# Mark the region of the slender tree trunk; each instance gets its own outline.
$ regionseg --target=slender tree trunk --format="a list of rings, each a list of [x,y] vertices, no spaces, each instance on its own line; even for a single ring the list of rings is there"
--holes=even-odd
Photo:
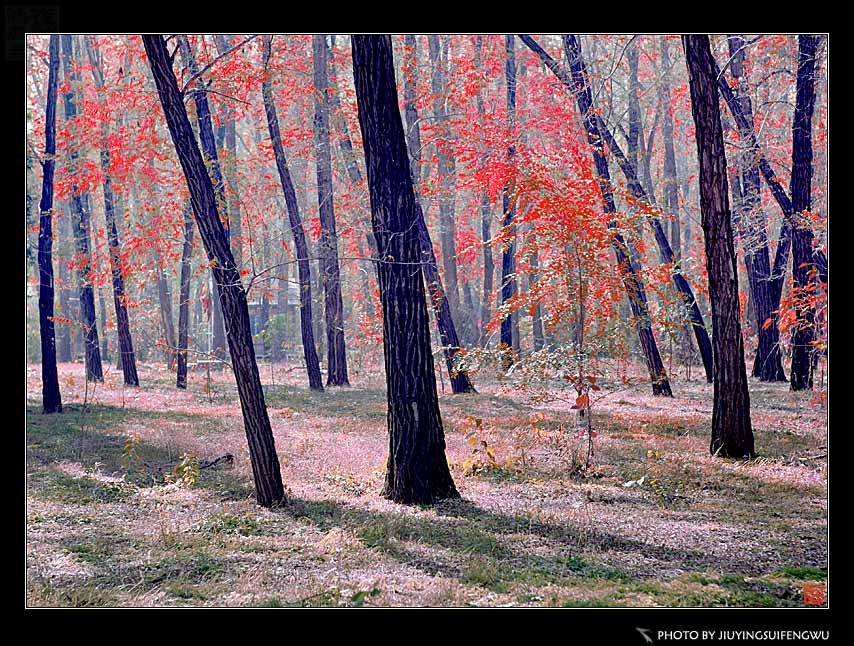
[[[327,386],[349,386],[347,370],[343,317],[343,306],[340,284],[340,272],[337,247],[338,243],[333,202],[329,125],[327,60],[328,52],[324,35],[314,35],[313,40],[313,52],[315,99],[315,111],[314,122],[318,196],[321,231],[322,280],[325,296],[325,316],[327,332]]]
[[[120,252],[121,248],[115,206],[120,202],[114,194],[112,179],[110,172],[111,162],[107,139],[106,118],[102,125],[100,152],[100,161],[102,174],[106,225],[108,237],[115,314],[119,348],[118,352],[125,385],[138,386],[139,382],[126,304],[124,277],[121,262]],[[91,65],[96,88],[101,92],[105,86],[100,61],[100,57],[94,42],[87,37],[84,42]]]
[[[104,331],[100,338],[101,344],[100,350],[102,359],[102,361],[107,363],[110,362],[108,336],[106,332],[107,326],[107,317],[105,303],[103,295],[104,286],[101,286],[98,291],[99,313],[101,328]]]
[[[45,125],[45,147],[43,167],[42,192],[40,206],[38,248],[39,286],[39,323],[41,350],[43,411],[47,414],[63,412],[58,377],[56,354],[54,320],[54,276],[52,256],[53,225],[53,188],[56,148],[56,105],[59,63],[59,35],[51,35],[49,42],[49,65]]]
[[[411,270],[421,262],[422,250],[416,229],[419,218],[395,83],[391,38],[387,36],[352,36],[354,74],[360,125],[364,144],[374,232],[382,255],[379,265],[380,292],[383,312],[383,327],[388,407],[389,453],[383,496],[404,504],[432,504],[439,500],[458,496],[446,459],[444,433],[437,395],[422,272]]]
[[[404,69],[404,111],[408,130],[407,147],[410,162],[413,173],[412,181],[416,204],[418,237],[421,247],[422,269],[440,337],[453,394],[476,392],[467,371],[456,365],[456,356],[461,348],[452,310],[444,288],[432,242],[422,209],[418,193],[417,170],[420,164],[420,128],[415,100],[415,69],[416,45],[414,36],[409,35],[405,37]]]
[[[515,210],[515,189],[513,181],[508,179],[503,190],[503,226],[507,240],[504,244],[502,259],[502,275],[501,298],[502,307],[509,308],[517,293],[515,249],[516,245]],[[505,38],[506,63],[505,67],[507,118],[508,138],[512,141],[515,134],[515,116],[516,74],[514,37],[508,34]],[[514,321],[511,313],[505,312],[501,323],[500,340],[505,353],[502,363],[505,371],[512,366],[518,356],[518,347],[514,343],[514,339],[518,344],[518,331],[514,334]],[[507,164],[513,164],[515,153],[515,145],[510,143],[507,150]]]
[[[191,263],[193,247],[194,228],[192,206],[189,202],[184,209],[184,240],[182,248],[179,299],[179,311],[177,345],[177,356],[176,387],[180,389],[186,389],[187,375],[188,351],[189,308],[192,271]]]
[[[85,357],[87,381],[103,381],[103,377],[94,300],[94,289],[89,277],[91,269],[90,238],[90,205],[88,192],[82,189],[77,174],[79,170],[79,142],[73,135],[69,147],[69,164],[72,170],[72,195],[71,204],[75,219],[74,231],[78,257],[80,258],[79,271],[81,321],[85,331]],[[69,89],[63,96],[65,117],[74,132],[74,123],[77,119],[76,90],[79,84],[79,73],[73,68],[72,39],[71,35],[62,35],[61,39],[63,62]]]
[[[734,93],[750,127],[739,129],[739,139],[747,147],[741,157],[741,208],[735,208],[738,224],[737,230],[741,234],[749,283],[752,295],[753,312],[758,338],[758,345],[752,372],[753,376],[764,382],[785,381],[777,320],[776,309],[772,300],[770,278],[771,270],[764,215],[761,210],[760,177],[755,148],[750,146],[750,138],[753,131],[753,115],[748,83],[744,71],[744,38],[737,36],[729,38],[730,70],[736,82]],[[733,191],[738,190],[738,182],[733,182]],[[769,319],[773,320],[771,325],[764,324]]]
[[[750,404],[741,330],[737,268],[728,195],[726,162],[714,66],[708,36],[682,36],[687,63],[700,169],[701,212],[705,243],[713,328],[714,368],[714,395],[710,451],[715,456],[740,458],[754,456],[754,442],[750,417]]]
[[[143,41],[172,139],[190,190],[193,209],[201,236],[221,290],[222,307],[227,322],[229,350],[240,399],[258,503],[267,507],[277,504],[285,497],[275,444],[266,408],[252,341],[247,300],[217,207],[218,201],[202,155],[196,143],[171,64],[165,41],[160,35],[143,35]]]
[[[796,105],[793,122],[793,156],[791,190],[793,210],[797,225],[792,228],[793,287],[801,296],[797,322],[792,338],[792,359],[790,375],[790,384],[793,391],[812,389],[815,348],[815,311],[808,299],[818,287],[816,280],[818,273],[813,245],[814,237],[805,213],[811,209],[811,195],[813,154],[812,145],[812,119],[815,101],[815,85],[816,55],[819,37],[811,35],[800,35],[796,92]]]
[[[176,360],[176,346],[172,302],[171,289],[167,278],[164,272],[161,268],[157,268],[157,285],[161,327],[166,345],[164,349],[164,357],[166,361],[168,370],[172,368]]]
[[[265,76],[262,89],[265,111],[277,168],[285,199],[291,232],[294,240],[300,289],[300,313],[302,341],[310,388],[319,391],[323,391],[322,376],[314,338],[311,285],[311,269],[309,248],[300,215],[299,205],[294,186],[288,167],[281,139],[278,120],[272,93],[272,82],[267,72],[271,53],[272,35],[263,39]]]

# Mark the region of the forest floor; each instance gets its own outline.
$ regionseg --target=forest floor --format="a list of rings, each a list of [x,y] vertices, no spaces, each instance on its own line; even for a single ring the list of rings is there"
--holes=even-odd
[[[42,415],[39,366],[28,366],[27,424],[27,605],[32,606],[618,606],[804,606],[804,584],[827,578],[827,408],[821,395],[789,392],[788,385],[751,382],[751,408],[758,458],[750,461],[723,460],[708,455],[713,387],[702,381],[673,380],[674,399],[653,398],[647,386],[601,383],[593,409],[595,469],[583,477],[575,469],[580,447],[570,403],[548,399],[536,403],[499,383],[477,379],[477,395],[440,395],[449,461],[461,498],[429,507],[397,505],[381,497],[387,442],[383,375],[356,375],[352,387],[312,394],[300,381],[304,375],[283,365],[260,367],[288,499],[271,511],[256,505],[236,389],[230,372],[214,373],[210,389],[204,372],[194,373],[187,392],[174,389],[174,376],[156,365],[140,366],[141,389],[123,388],[120,372],[109,371],[105,383],[87,387],[81,364],[60,364],[64,414]],[[200,470],[186,469],[189,481],[168,483],[183,455],[196,456],[202,465],[230,452],[234,458]]]

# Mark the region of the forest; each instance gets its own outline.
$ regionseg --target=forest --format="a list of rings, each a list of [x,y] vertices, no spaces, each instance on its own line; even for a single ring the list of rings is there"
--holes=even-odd
[[[828,34],[795,34],[425,34],[51,34],[26,35],[25,264],[26,607],[828,607]]]

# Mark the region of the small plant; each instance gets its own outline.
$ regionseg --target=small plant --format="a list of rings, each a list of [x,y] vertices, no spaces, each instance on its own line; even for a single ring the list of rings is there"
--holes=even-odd
[[[131,433],[125,440],[121,460],[126,472],[129,476],[135,473],[142,474],[144,471],[144,464],[141,455],[142,447],[140,435]]]
[[[198,482],[200,475],[200,468],[198,456],[188,453],[182,453],[179,457],[179,463],[175,466],[171,475],[167,476],[167,480],[179,486],[193,487]]]

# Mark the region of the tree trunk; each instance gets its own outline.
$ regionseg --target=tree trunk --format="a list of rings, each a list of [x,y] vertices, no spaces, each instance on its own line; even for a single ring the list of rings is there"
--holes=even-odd
[[[354,76],[360,125],[364,146],[372,210],[372,224],[382,256],[379,263],[380,294],[383,313],[383,328],[388,407],[389,455],[383,495],[396,502],[410,504],[432,504],[439,500],[458,496],[446,459],[444,435],[436,388],[422,273],[411,269],[421,263],[422,249],[416,229],[419,218],[395,83],[391,38],[387,36],[352,36]]]
[[[220,289],[223,311],[227,324],[229,349],[243,415],[258,504],[268,507],[278,504],[284,497],[279,461],[266,408],[252,341],[247,300],[229,244],[228,238],[217,208],[218,201],[202,155],[196,143],[171,64],[165,41],[160,35],[143,35],[143,41],[168,125],[190,192],[197,225]]]
[[[284,195],[298,263],[298,279],[300,287],[300,313],[302,341],[310,388],[319,391],[323,390],[322,377],[314,337],[312,310],[311,277],[310,253],[300,215],[299,206],[294,186],[288,167],[281,139],[278,120],[272,93],[272,81],[266,73],[262,88],[265,111],[278,172]],[[263,40],[264,54],[264,66],[266,71],[270,60],[272,36],[268,36]]]
[[[45,125],[45,148],[43,166],[42,192],[40,206],[38,246],[39,290],[39,323],[41,350],[43,412],[47,414],[62,412],[62,404],[58,378],[54,321],[54,276],[52,256],[53,189],[56,147],[56,103],[59,61],[59,35],[50,35],[49,46],[49,65]]]
[[[726,162],[714,66],[708,36],[682,36],[687,63],[700,171],[700,202],[705,244],[713,329],[714,368],[714,393],[710,450],[713,455],[736,458],[754,456],[754,442],[750,417],[750,403],[740,322],[737,265],[734,249],[728,193]]]
[[[327,62],[328,52],[324,35],[315,35],[312,40],[313,48],[315,112],[314,126],[318,196],[321,237],[322,280],[325,296],[325,305],[324,309],[327,332],[327,386],[349,386],[343,320],[343,306],[340,284],[340,273],[337,247],[338,243],[333,202],[333,193],[331,169],[330,140],[328,121],[328,91]]]
[[[507,240],[503,245],[501,300],[503,309],[511,307],[510,301],[517,295],[515,248],[516,244],[514,183],[508,179],[503,189],[503,219],[502,224]],[[505,38],[505,49],[507,57],[505,67],[508,140],[512,140],[508,146],[507,153],[508,164],[513,164],[515,152],[515,146],[512,142],[515,133],[515,110],[516,78],[514,37],[508,34]],[[504,370],[509,369],[515,362],[518,355],[518,331],[514,332],[514,318],[510,312],[505,311],[501,322],[500,341],[505,353],[502,360]]]
[[[418,194],[417,170],[420,164],[420,128],[417,109],[415,103],[415,67],[416,45],[414,36],[408,35],[405,40],[404,67],[404,111],[408,130],[407,148],[413,174],[412,181],[416,204],[418,236],[421,247],[422,269],[440,337],[453,394],[476,392],[467,371],[456,365],[456,356],[460,350],[460,343],[454,320],[454,315],[445,292],[433,246]]]
[[[164,357],[167,364],[167,369],[171,370],[175,363],[176,359],[176,347],[171,291],[168,280],[164,272],[161,268],[157,268],[157,285],[161,327],[166,346],[164,349]]]
[[[74,134],[69,143],[69,164],[72,174],[72,195],[71,204],[75,219],[74,231],[78,256],[80,260],[79,271],[81,321],[85,332],[85,362],[88,381],[103,381],[103,376],[94,301],[94,290],[89,276],[91,269],[90,240],[90,205],[88,192],[82,189],[77,174],[79,170],[79,142]],[[63,95],[65,118],[74,133],[74,123],[77,119],[76,90],[79,84],[79,74],[73,69],[72,52],[72,37],[64,34],[61,38],[63,61],[69,88]]]
[[[813,151],[811,133],[815,99],[814,79],[816,66],[815,61],[819,37],[808,35],[800,35],[796,92],[796,105],[793,122],[793,158],[791,187],[792,207],[797,226],[792,227],[793,289],[799,293],[801,304],[799,308],[797,322],[792,338],[792,360],[790,374],[790,384],[793,391],[812,389],[815,346],[815,309],[808,301],[818,287],[815,280],[819,272],[814,255],[813,234],[805,214],[811,207],[811,195]]]
[[[121,262],[120,251],[121,247],[114,205],[118,204],[118,199],[114,200],[112,180],[110,173],[111,162],[105,120],[102,125],[100,153],[100,161],[103,178],[103,187],[106,224],[110,257],[111,272],[119,349],[118,353],[125,385],[138,386],[139,382],[126,304],[124,277]],[[92,72],[96,87],[100,92],[105,86],[100,61],[94,42],[87,37],[84,41],[92,68]]]
[[[729,38],[730,70],[736,82],[734,93],[750,128],[739,128],[739,140],[747,147],[741,157],[741,210],[736,202],[734,215],[738,214],[738,231],[741,235],[749,283],[753,297],[752,303],[758,338],[758,346],[752,371],[753,376],[764,382],[777,382],[786,380],[782,364],[777,316],[774,312],[780,305],[773,305],[770,281],[771,270],[764,215],[761,210],[760,178],[755,149],[749,145],[753,128],[753,115],[748,83],[744,71],[744,39],[738,36]],[[771,325],[764,325],[769,318],[773,321]],[[734,182],[733,191],[737,189],[738,182]]]
[[[101,344],[100,349],[102,361],[107,363],[110,362],[109,351],[109,345],[108,336],[106,332],[107,326],[107,316],[103,293],[104,288],[101,286],[98,291],[99,313],[101,328],[104,331],[100,338]]]
[[[177,345],[176,388],[185,389],[187,380],[189,311],[190,292],[192,272],[191,262],[193,247],[194,228],[192,206],[189,202],[184,209],[184,240],[182,249],[179,296],[179,311]]]

